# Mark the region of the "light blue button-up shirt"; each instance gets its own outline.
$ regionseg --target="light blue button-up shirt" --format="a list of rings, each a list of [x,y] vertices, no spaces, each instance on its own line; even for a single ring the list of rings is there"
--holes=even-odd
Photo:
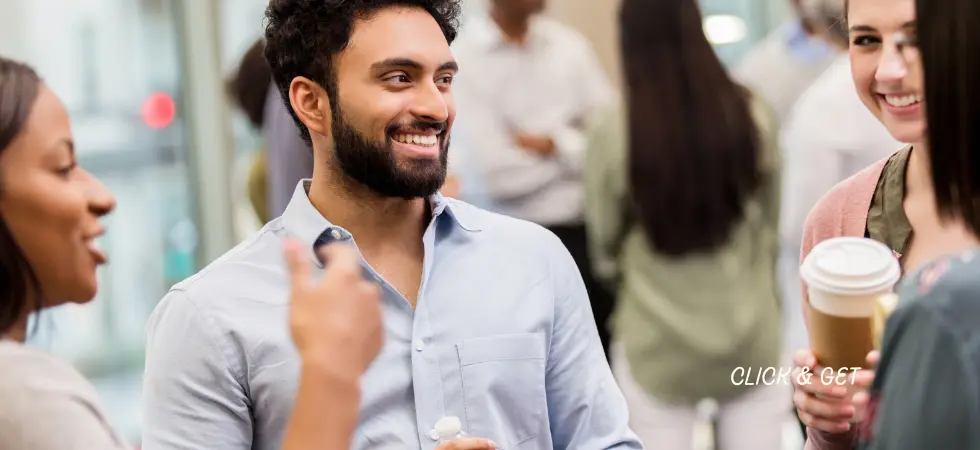
[[[366,273],[382,281],[386,344],[363,378],[360,420],[353,441],[353,449],[435,449],[433,427],[443,417],[458,416],[467,435],[492,439],[504,449],[640,449],[642,445],[628,427],[627,406],[605,360],[584,286],[573,259],[554,235],[537,225],[485,211],[436,194],[430,199],[434,216],[424,235],[424,268],[417,309],[365,264]],[[318,242],[353,239],[348,232],[326,220],[307,200],[308,181],[299,184],[285,214],[194,276],[173,287],[154,312],[148,326],[143,448],[147,450],[272,450],[280,447],[296,391],[300,363],[287,326],[289,282],[282,255],[283,239],[294,236],[313,248]]]

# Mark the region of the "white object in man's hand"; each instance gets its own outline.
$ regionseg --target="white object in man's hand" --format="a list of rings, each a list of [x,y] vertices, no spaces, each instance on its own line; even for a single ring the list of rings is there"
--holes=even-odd
[[[286,243],[286,257],[291,279],[290,327],[293,340],[304,363],[313,363],[332,368],[345,376],[359,378],[378,354],[383,344],[382,312],[380,302],[382,293],[378,285],[363,278],[359,255],[352,246],[345,244],[332,244],[320,248],[320,259],[327,262],[326,270],[321,279],[315,281],[311,279],[312,263],[302,244],[290,241]]]

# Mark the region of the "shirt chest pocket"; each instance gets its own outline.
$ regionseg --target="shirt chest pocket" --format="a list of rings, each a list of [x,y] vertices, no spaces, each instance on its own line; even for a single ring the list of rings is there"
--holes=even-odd
[[[546,408],[545,382],[546,356],[544,336],[540,334],[516,334],[476,338],[458,343],[457,348],[461,371],[466,426],[465,431],[471,436],[491,439],[510,449],[537,436],[547,424],[545,420]]]

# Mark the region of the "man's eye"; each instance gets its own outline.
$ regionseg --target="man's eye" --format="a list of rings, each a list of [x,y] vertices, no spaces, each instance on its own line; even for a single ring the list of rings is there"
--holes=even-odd
[[[408,76],[404,74],[400,74],[398,75],[394,75],[387,78],[386,77],[386,81],[390,81],[400,83],[406,83],[410,82],[410,80]]]

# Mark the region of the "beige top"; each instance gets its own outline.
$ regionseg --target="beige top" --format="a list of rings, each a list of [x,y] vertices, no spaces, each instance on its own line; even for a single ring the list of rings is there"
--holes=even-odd
[[[12,341],[0,341],[0,423],[0,450],[113,450],[128,449],[123,442],[109,426],[98,404],[95,389],[72,366],[42,351],[28,347]]]

